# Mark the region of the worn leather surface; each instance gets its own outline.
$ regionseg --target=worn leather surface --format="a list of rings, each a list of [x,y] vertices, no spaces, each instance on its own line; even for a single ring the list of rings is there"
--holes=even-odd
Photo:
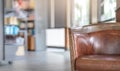
[[[107,30],[105,31],[101,31],[87,34],[89,35],[89,41],[88,44],[89,42],[92,46],[94,50],[94,54],[120,54],[120,31],[118,30]]]
[[[87,56],[83,56],[76,59],[76,69],[79,71],[120,71],[120,56],[118,55],[89,55]]]
[[[77,57],[78,57],[82,55],[97,54],[120,54],[120,31],[118,30],[105,30],[107,31],[102,31],[96,32],[85,34],[80,34],[75,36],[75,39],[76,43],[75,41],[76,49],[77,53],[76,51]]]
[[[102,31],[96,32],[85,34],[81,34],[77,35],[76,41],[77,45],[77,55],[78,53],[77,57],[78,57],[76,61],[76,68],[80,70],[100,70],[102,71],[107,70],[111,71],[109,70],[114,71],[120,71],[120,55],[119,57],[120,53],[120,31],[116,30],[105,30],[107,31]],[[92,56],[89,56],[90,54]],[[86,56],[87,54],[88,56]]]
[[[76,54],[76,58],[80,56],[86,55],[93,54],[93,48],[91,44],[90,43],[88,35],[84,34],[77,34],[79,35],[75,35],[75,43],[76,49],[75,47]]]
[[[72,42],[73,40],[72,45],[73,47],[71,49],[71,56],[72,60],[71,58],[72,65],[74,69],[72,70],[79,71],[120,71],[120,23],[115,23],[117,24],[110,23],[112,24],[98,24],[90,26],[85,26],[81,28],[77,28],[72,30],[71,32],[72,36]]]

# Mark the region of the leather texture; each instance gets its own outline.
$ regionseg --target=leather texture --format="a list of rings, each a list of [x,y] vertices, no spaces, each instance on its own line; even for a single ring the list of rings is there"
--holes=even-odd
[[[71,52],[71,61],[73,69],[71,70],[76,71],[120,71],[120,23],[112,23],[108,24],[99,24],[87,26],[79,27],[81,28],[76,28],[71,30],[71,36],[72,40],[71,45],[72,43]]]
[[[99,71],[97,70],[102,71],[120,71],[120,56],[108,55],[88,55],[90,56],[85,56],[77,58],[76,61],[76,69],[79,71],[85,71],[83,70],[90,71]]]
[[[88,38],[89,42],[87,43],[91,44],[94,50],[94,54],[120,54],[120,31],[118,30],[106,30],[104,31],[103,31],[91,33],[87,34],[89,35],[89,40]]]

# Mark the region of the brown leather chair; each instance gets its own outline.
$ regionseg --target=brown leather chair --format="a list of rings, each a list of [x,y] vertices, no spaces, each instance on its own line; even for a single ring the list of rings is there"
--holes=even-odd
[[[71,45],[72,47],[70,48],[71,58],[72,67],[72,71],[120,71],[120,23],[106,23],[108,24],[101,23],[103,24],[98,24],[86,26],[76,28],[72,29],[71,30],[71,41],[72,39]]]

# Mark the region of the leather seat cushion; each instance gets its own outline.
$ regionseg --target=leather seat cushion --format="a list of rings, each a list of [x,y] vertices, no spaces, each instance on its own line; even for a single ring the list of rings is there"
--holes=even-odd
[[[81,71],[99,71],[97,70],[102,71],[120,71],[120,55],[88,55],[90,56],[85,56],[77,58],[76,61],[76,65],[75,63],[76,67],[76,70]]]

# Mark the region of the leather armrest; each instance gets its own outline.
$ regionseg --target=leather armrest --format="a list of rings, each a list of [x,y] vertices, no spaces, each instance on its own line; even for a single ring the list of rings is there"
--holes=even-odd
[[[88,37],[89,39],[88,35],[83,34],[79,34],[75,33],[70,30],[70,35],[71,33],[70,38],[70,45],[71,43],[70,47],[71,45],[70,49],[71,61],[71,67],[72,69],[70,70],[74,71],[75,67],[74,69],[75,66],[75,64],[76,58],[77,58],[84,55],[89,55],[93,54],[93,48],[91,44],[90,45],[89,41]]]
[[[85,55],[90,55],[94,53],[93,48],[89,41],[89,36],[86,34],[72,34],[72,43],[73,43],[71,48],[73,49],[71,50],[73,54],[75,60],[78,56],[79,57]]]

